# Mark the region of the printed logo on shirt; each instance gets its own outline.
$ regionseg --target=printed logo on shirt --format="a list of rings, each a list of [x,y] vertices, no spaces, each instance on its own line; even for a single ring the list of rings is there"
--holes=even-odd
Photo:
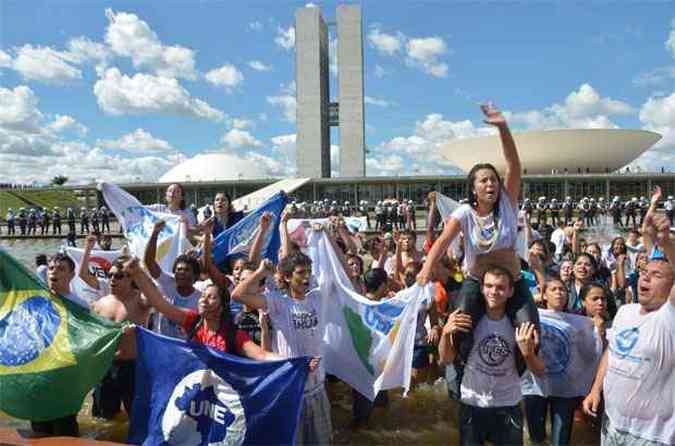
[[[616,335],[614,345],[614,351],[619,355],[624,356],[629,355],[632,350],[636,345],[639,338],[639,327],[635,327],[627,329],[621,331]]]
[[[317,314],[315,310],[309,311],[297,310],[291,312],[291,321],[295,329],[310,329],[315,328],[318,324],[318,318]]]
[[[478,348],[478,352],[481,359],[485,364],[491,367],[497,367],[504,363],[507,357],[511,354],[511,350],[506,340],[501,336],[497,334],[492,334],[482,339],[479,344]]]

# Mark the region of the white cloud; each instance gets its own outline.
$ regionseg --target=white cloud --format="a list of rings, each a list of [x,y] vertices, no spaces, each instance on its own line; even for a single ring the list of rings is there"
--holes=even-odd
[[[642,106],[639,114],[639,118],[643,125],[644,129],[660,133],[664,137],[649,151],[659,151],[666,154],[675,155],[675,91],[666,97],[650,97]],[[670,166],[675,170],[675,165]]]
[[[376,27],[371,29],[367,37],[372,46],[380,53],[386,55],[391,56],[399,52],[402,48],[405,38],[402,34],[394,35],[381,32],[379,28]]]
[[[260,31],[262,30],[264,26],[263,25],[260,21],[255,21],[248,24],[248,28],[253,31]]]
[[[297,139],[297,134],[287,134],[285,135],[281,135],[270,138],[272,144],[274,149],[281,150],[287,150],[292,148],[294,151]]]
[[[34,47],[31,45],[25,45],[16,50],[16,56],[13,62],[13,68],[18,72],[26,79],[55,84],[62,84],[82,78],[82,73],[79,69],[72,65],[73,59],[68,53],[54,50],[48,47]]]
[[[260,61],[256,60],[253,60],[248,62],[248,66],[253,69],[257,71],[269,71],[273,68],[272,67],[271,65],[267,65]]]
[[[244,75],[233,65],[229,64],[225,64],[219,68],[208,71],[205,75],[207,81],[216,86],[224,87],[227,92],[230,92],[244,81]]]
[[[163,45],[156,34],[147,23],[134,14],[122,12],[116,13],[110,9],[106,9],[105,14],[109,21],[109,25],[106,31],[105,40],[115,54],[132,58],[133,67],[149,69],[161,76],[183,78],[192,80],[196,78],[194,50],[180,46],[167,46]]]
[[[410,38],[398,31],[395,35],[382,32],[378,27],[373,27],[368,34],[367,38],[371,45],[376,49],[379,54],[386,56],[395,56],[403,52],[405,53],[404,61],[407,66],[414,68],[421,69],[422,71],[435,77],[446,77],[448,72],[448,67],[447,63],[441,61],[440,58],[450,52],[444,39],[436,36],[421,38],[418,37]],[[385,70],[380,66],[376,64],[375,73],[376,77],[381,78],[386,74]]]
[[[122,136],[115,140],[98,140],[96,144],[105,148],[123,150],[132,153],[142,154],[146,153],[171,151],[176,150],[167,141],[153,136],[142,128],[138,128],[133,132]]]
[[[234,128],[224,134],[221,141],[225,146],[229,148],[236,149],[243,147],[261,147],[264,145],[247,131]]]
[[[0,50],[0,68],[7,68],[12,67],[12,57],[4,51]]]
[[[520,124],[529,129],[580,128],[617,128],[616,124],[611,121],[610,116],[628,115],[634,113],[633,109],[625,102],[608,98],[603,98],[590,84],[582,84],[578,91],[571,92],[565,99],[563,104],[556,103],[541,110],[531,110],[523,112],[504,112],[511,123],[516,125]]]
[[[430,37],[428,38],[414,38],[409,40],[406,44],[406,50],[407,54],[406,59],[407,64],[414,67],[420,67],[423,71],[436,77],[447,77],[448,65],[441,62],[437,59],[448,52],[447,46],[444,40],[439,37]]]
[[[666,49],[670,51],[672,56],[675,57],[675,24],[671,24],[673,27],[670,32],[668,40],[665,43]]]
[[[101,43],[95,42],[88,38],[83,36],[81,36],[76,38],[69,40],[67,45],[68,53],[74,62],[78,64],[82,64],[92,62],[96,65],[96,71],[98,75],[101,75],[107,67],[112,55],[108,47]]]
[[[295,27],[291,26],[285,30],[279,26],[277,29],[277,35],[274,40],[276,44],[286,50],[291,50],[295,45]]]
[[[286,121],[293,123],[296,121],[296,109],[297,107],[295,82],[291,82],[289,86],[282,86],[280,95],[274,96],[270,96],[266,98],[268,103],[281,108]]]
[[[441,114],[433,113],[426,116],[421,120],[416,121],[414,133],[409,136],[397,136],[373,148],[366,161],[368,175],[434,175],[461,172],[451,162],[440,155],[439,146],[452,140],[457,139],[494,134],[494,129],[486,127],[475,127],[471,121],[453,121],[445,120]]]
[[[365,96],[363,101],[367,104],[383,107],[387,107],[391,104],[387,101],[382,99],[374,98],[376,97]]]
[[[224,119],[224,113],[211,107],[205,102],[192,97],[175,79],[138,73],[131,77],[124,75],[116,68],[109,68],[94,85],[94,93],[100,108],[107,113],[115,115],[155,113],[186,115],[218,121]]]
[[[387,73],[385,69],[381,66],[380,65],[376,65],[375,68],[374,73],[377,78],[383,78]]]
[[[306,6],[304,7],[309,8],[318,8],[318,5],[315,4],[311,2],[308,3],[304,5]]]
[[[639,87],[650,87],[663,85],[670,81],[675,80],[675,66],[666,66],[653,69],[653,70],[641,73],[633,80],[633,84]]]
[[[0,87],[0,126],[10,130],[17,130],[30,133],[36,133],[40,131],[40,122],[43,116],[37,107],[38,103],[38,98],[30,88],[26,86],[18,86],[13,89],[9,89]]]
[[[253,127],[254,124],[253,121],[241,118],[232,118],[228,119],[228,125],[233,128],[236,129],[243,129]]]
[[[88,128],[70,116],[66,115],[59,115],[57,114],[54,120],[47,127],[51,130],[55,132],[63,132],[67,130],[72,129],[80,136],[85,136],[88,132]]]

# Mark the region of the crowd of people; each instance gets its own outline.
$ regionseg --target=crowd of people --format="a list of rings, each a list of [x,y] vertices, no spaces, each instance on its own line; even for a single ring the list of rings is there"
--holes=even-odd
[[[40,207],[33,207],[29,208],[21,207],[17,209],[9,208],[3,219],[0,215],[0,230],[3,222],[6,227],[6,235],[11,236],[51,235],[78,234],[77,225],[79,221],[79,234],[106,233],[111,233],[110,222],[114,215],[104,206],[89,208],[82,206],[78,212],[71,207],[69,207],[62,211],[58,206],[51,209]],[[66,224],[67,230],[63,231]]]
[[[244,216],[232,209],[229,195],[220,192],[201,222],[185,204],[183,187],[174,183],[166,191],[166,203],[149,208],[181,216],[196,247],[176,258],[171,271],[163,271],[156,261],[157,239],[165,222],[156,222],[142,260],[122,254],[112,265],[105,280],[92,275],[87,266],[98,239],[88,236],[78,272],[71,258],[58,253],[47,262],[46,279],[50,289],[106,318],[146,327],[164,335],[182,338],[257,360],[312,356],[296,443],[301,444],[330,444],[332,435],[331,407],[326,388],[327,378],[321,362],[322,303],[312,262],[288,231],[289,219],[327,217],[328,221],[311,229],[327,233],[356,292],[379,302],[408,287],[433,285],[434,296],[418,314],[411,369],[413,385],[445,377],[450,399],[458,401],[460,444],[522,445],[525,425],[534,444],[550,443],[556,445],[570,445],[576,419],[587,415],[605,445],[675,445],[675,271],[675,237],[670,230],[672,216],[656,211],[662,197],[657,187],[643,214],[638,200],[630,209],[638,217],[625,238],[621,227],[608,245],[591,237],[585,228],[612,214],[612,207],[591,199],[547,203],[544,196],[534,205],[519,202],[522,168],[515,143],[503,114],[489,105],[483,107],[486,123],[498,129],[507,166],[504,179],[491,164],[477,164],[468,175],[468,197],[449,215],[440,214],[435,193],[430,194],[426,204],[428,215],[423,245],[417,243],[414,203],[389,201],[375,205],[375,236],[351,231],[344,219],[354,214],[368,216],[365,202],[356,210],[325,202],[289,205],[281,218],[282,242],[277,265],[261,256],[261,247],[272,222],[271,214],[263,214],[249,255],[230,258],[227,267],[219,268],[212,260],[213,239]],[[123,409],[131,415],[135,357],[134,330],[126,329],[112,369],[94,392],[93,415],[111,419]],[[544,318],[569,316],[587,329],[593,342],[584,358],[571,364],[580,370],[567,370],[555,356],[545,356],[554,337],[544,330]],[[382,391],[373,403],[354,390],[353,429],[366,429],[374,406],[388,406],[388,391]],[[78,435],[77,413],[65,418],[32,424],[35,431],[45,435]],[[581,343],[582,330],[560,322],[555,333],[568,344],[555,344],[563,349]],[[71,280],[83,280],[95,298],[72,295]],[[516,251],[519,235],[525,230],[529,244],[525,255]],[[591,377],[586,386],[569,377],[578,372]],[[627,203],[620,206],[628,218]],[[545,428],[548,411],[551,429]]]

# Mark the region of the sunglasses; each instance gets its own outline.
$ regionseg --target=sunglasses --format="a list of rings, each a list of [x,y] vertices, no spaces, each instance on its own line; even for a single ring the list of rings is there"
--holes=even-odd
[[[127,274],[124,272],[117,272],[113,274],[108,274],[108,278],[112,279],[119,280],[123,279],[127,277]]]

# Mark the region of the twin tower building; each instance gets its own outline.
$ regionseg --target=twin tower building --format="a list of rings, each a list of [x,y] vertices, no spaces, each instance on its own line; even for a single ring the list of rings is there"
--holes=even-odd
[[[337,36],[337,102],[331,102],[329,75],[329,41],[328,26],[318,7],[307,7],[296,10],[295,20],[296,82],[297,168],[299,177],[325,178],[331,176],[331,127],[339,127],[339,177],[365,177],[364,75],[363,66],[363,38],[361,8],[355,5],[338,5],[336,14]]]

